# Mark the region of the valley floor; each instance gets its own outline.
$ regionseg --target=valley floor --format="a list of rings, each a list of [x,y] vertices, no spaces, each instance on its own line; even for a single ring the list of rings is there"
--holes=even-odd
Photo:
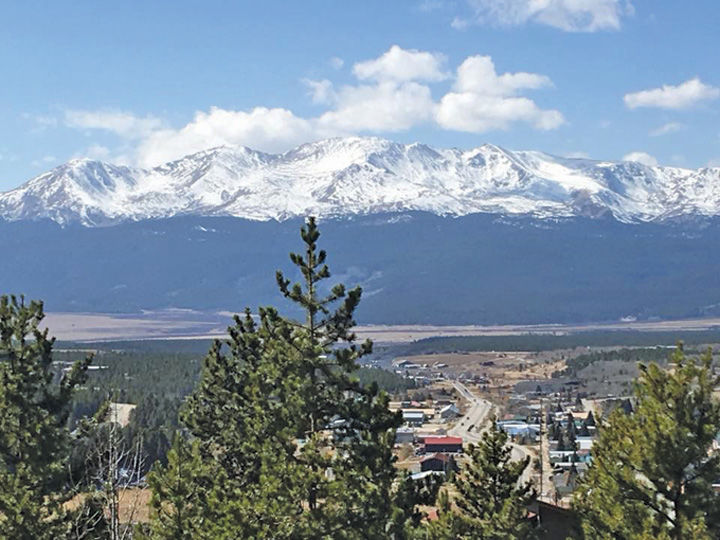
[[[231,314],[226,312],[201,312],[190,310],[169,310],[127,314],[54,312],[46,314],[45,323],[51,330],[51,334],[63,341],[139,340],[147,339],[198,339],[224,337],[227,326],[232,323]],[[370,338],[377,343],[405,343],[433,337],[472,336],[514,336],[531,334],[562,335],[581,332],[603,331],[668,332],[708,331],[720,328],[720,318],[700,318],[694,319],[651,321],[625,321],[585,324],[492,325],[437,326],[431,325],[360,325],[355,328],[360,339]]]

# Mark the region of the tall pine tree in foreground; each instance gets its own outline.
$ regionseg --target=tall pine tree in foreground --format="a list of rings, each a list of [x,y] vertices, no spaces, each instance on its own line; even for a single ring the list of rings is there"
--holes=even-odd
[[[636,405],[631,415],[617,408],[600,427],[598,438],[593,447],[593,462],[576,495],[574,504],[582,522],[582,535],[586,538],[609,539],[707,539],[720,537],[720,497],[711,487],[720,477],[720,457],[716,451],[711,451],[712,443],[720,430],[720,402],[712,395],[720,380],[712,374],[710,350],[698,360],[687,358],[680,346],[671,358],[670,368],[666,370],[655,364],[641,367],[635,391]]]
[[[319,231],[313,218],[300,230],[305,253],[289,255],[302,280],[294,284],[279,271],[276,277],[281,293],[303,311],[302,321],[284,317],[274,308],[259,308],[257,320],[248,312],[236,319],[226,343],[217,342],[206,357],[201,380],[181,415],[196,448],[198,463],[190,452],[173,451],[167,467],[157,469],[149,479],[154,492],[155,517],[150,527],[155,538],[176,538],[186,534],[198,538],[402,538],[419,519],[412,500],[413,487],[404,482],[399,485],[391,451],[400,417],[388,411],[388,397],[374,386],[364,387],[353,378],[358,359],[372,351],[370,342],[356,344],[353,315],[361,297],[360,287],[349,291],[339,284],[327,290],[322,283],[330,277],[325,252],[317,248]],[[179,459],[196,464],[188,480],[199,488],[194,491],[173,481],[182,465]],[[193,519],[175,520],[176,528],[171,530],[172,515],[161,516],[161,509],[176,506],[195,515]],[[192,504],[184,505],[181,498],[161,494],[192,494]]]
[[[530,461],[529,457],[519,461],[512,461],[512,448],[508,443],[507,433],[497,428],[494,418],[478,444],[469,446],[467,462],[453,480],[453,495],[444,497],[439,520],[430,526],[431,538],[442,540],[460,539],[493,540],[535,539],[535,531],[528,517],[528,508],[537,495],[529,482],[521,482],[522,476]]]
[[[0,298],[0,538],[38,540],[64,538],[68,535],[70,522],[63,504],[70,495],[67,466],[70,453],[70,437],[66,426],[73,390],[85,381],[90,358],[77,362],[62,376],[52,364],[52,350],[54,339],[48,338],[48,330],[41,330],[40,324],[44,317],[42,302],[26,303],[21,299],[4,296]]]

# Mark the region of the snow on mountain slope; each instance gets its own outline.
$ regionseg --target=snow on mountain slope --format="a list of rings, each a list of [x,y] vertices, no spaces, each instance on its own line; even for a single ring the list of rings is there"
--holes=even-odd
[[[152,169],[139,169],[86,160],[74,160],[37,177],[14,190],[0,194],[0,217],[10,220],[49,218],[63,224],[77,221],[87,226],[107,225],[121,221],[184,215],[228,215],[256,220],[283,219],[303,215],[335,216],[416,210],[455,216],[481,212],[534,215],[538,217],[599,216],[609,213],[622,222],[657,221],[684,215],[712,216],[720,214],[720,168],[686,169],[666,167],[650,167],[634,162],[606,162],[583,159],[564,159],[533,151],[512,152],[489,144],[471,150],[439,149],[416,143],[405,145],[378,138],[355,137],[325,140],[300,146],[283,154],[267,154],[242,147],[219,147],[194,154]]]

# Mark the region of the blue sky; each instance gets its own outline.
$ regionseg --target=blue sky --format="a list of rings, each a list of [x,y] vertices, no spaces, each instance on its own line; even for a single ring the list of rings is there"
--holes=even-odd
[[[683,167],[720,166],[720,4],[715,0],[423,0],[340,2],[331,0],[279,1],[61,2],[0,0],[0,190],[7,190],[73,157],[89,157],[147,167],[218,144],[241,144],[267,151],[282,151],[300,143],[329,136],[378,135],[402,142],[419,141],[434,145],[468,148],[489,142],[513,149],[536,149],[559,155],[617,160],[625,158]]]

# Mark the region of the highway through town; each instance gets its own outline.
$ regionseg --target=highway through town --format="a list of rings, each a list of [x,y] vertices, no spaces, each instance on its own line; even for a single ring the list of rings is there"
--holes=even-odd
[[[487,420],[494,407],[489,401],[477,397],[462,383],[455,381],[453,384],[455,389],[462,397],[468,401],[469,407],[465,414],[447,434],[451,436],[462,437],[464,442],[479,442]]]
[[[462,437],[464,443],[476,443],[480,441],[483,433],[487,428],[487,423],[490,417],[491,413],[497,414],[494,405],[487,400],[476,397],[467,386],[457,381],[453,381],[453,385],[456,390],[462,397],[468,401],[469,407],[464,416],[459,419],[455,426],[448,431],[449,436]],[[511,443],[513,460],[519,461],[533,455],[526,447]],[[531,481],[532,469],[532,465],[528,465],[523,473],[520,482],[526,482]]]

